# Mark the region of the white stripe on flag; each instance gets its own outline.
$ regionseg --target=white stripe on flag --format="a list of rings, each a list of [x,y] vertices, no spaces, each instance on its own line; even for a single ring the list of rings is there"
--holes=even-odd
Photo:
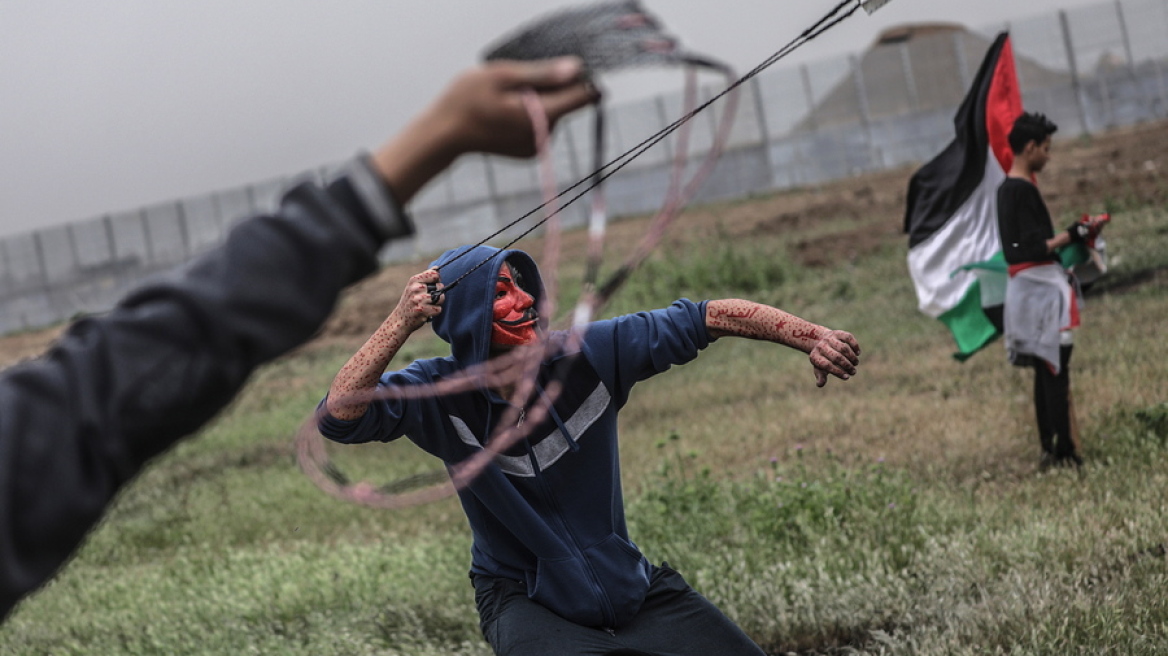
[[[997,190],[1006,175],[991,149],[987,147],[986,168],[980,185],[942,228],[909,251],[908,264],[918,296],[920,311],[935,318],[956,306],[976,279],[975,275],[968,271],[957,271],[961,266],[990,259],[1001,248],[997,223]]]

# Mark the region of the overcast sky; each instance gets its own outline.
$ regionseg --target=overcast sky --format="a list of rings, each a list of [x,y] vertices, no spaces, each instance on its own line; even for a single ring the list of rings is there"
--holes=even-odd
[[[475,62],[485,45],[504,33],[556,7],[580,3],[553,0],[109,0],[0,0],[0,236],[312,169],[381,143],[442,89],[449,77]],[[837,0],[643,0],[685,47],[717,57],[745,73],[829,10]],[[921,21],[955,21],[978,28],[1092,2],[1088,0],[896,0],[872,16],[858,14],[777,66],[864,50],[885,26]],[[648,85],[619,75],[609,81],[613,103],[638,97]]]

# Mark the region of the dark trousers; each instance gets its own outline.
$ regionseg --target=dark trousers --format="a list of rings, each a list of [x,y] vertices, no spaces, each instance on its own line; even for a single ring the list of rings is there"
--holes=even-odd
[[[764,652],[716,607],[688,585],[679,573],[664,565],[654,569],[645,601],[635,618],[627,625],[615,630],[580,626],[564,619],[528,598],[524,583],[506,579],[474,575],[473,581],[483,634],[499,656],[689,656],[764,656]]]
[[[1073,433],[1073,426],[1070,396],[1069,365],[1073,346],[1060,346],[1060,371],[1057,375],[1053,373],[1047,363],[1038,358],[1034,358],[1034,401],[1041,444],[1044,456],[1056,461],[1076,460],[1079,458],[1076,439]]]

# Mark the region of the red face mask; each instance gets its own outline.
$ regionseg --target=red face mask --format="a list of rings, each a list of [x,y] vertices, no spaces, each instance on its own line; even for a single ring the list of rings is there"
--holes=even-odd
[[[534,307],[534,298],[518,286],[510,265],[504,262],[498,274],[494,304],[491,343],[495,346],[513,347],[533,343],[536,338],[535,330],[538,317]]]

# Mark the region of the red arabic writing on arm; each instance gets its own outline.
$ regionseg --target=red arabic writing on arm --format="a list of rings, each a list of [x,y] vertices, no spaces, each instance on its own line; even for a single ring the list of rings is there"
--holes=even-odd
[[[753,317],[758,311],[758,307],[716,307],[710,311],[715,318],[734,319],[748,319]]]
[[[817,341],[820,333],[816,328],[809,328],[807,329],[801,329],[792,331],[791,335],[792,339],[799,340],[807,339],[810,340]]]
[[[735,336],[770,341],[808,352],[827,330],[777,308],[741,299],[710,300],[707,304],[706,323],[712,337]]]
[[[831,330],[770,306],[738,299],[710,300],[706,307],[706,324],[710,337],[734,336],[775,342],[807,353],[814,368],[818,386],[824,385],[829,375],[846,380],[856,373],[860,350],[858,343],[850,333]]]

